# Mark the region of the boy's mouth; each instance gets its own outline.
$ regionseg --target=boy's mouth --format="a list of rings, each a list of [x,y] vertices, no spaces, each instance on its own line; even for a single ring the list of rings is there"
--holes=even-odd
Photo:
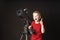
[[[37,20],[36,18],[35,20]]]

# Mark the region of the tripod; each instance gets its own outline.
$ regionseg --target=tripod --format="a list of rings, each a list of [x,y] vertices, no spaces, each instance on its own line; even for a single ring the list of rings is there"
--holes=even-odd
[[[22,39],[25,34],[26,40],[28,40],[28,38],[27,31],[28,33],[27,29],[28,25],[28,20],[26,20],[26,23],[24,27],[24,30],[20,38],[20,40],[22,40]]]

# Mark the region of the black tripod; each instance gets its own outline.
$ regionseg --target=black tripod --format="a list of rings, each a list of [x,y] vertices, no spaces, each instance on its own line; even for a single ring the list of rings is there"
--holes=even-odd
[[[27,29],[28,25],[28,20],[26,20],[23,33],[22,34],[20,38],[20,40],[22,40],[22,39],[25,34],[26,40],[28,40],[28,36],[27,33],[28,33]]]

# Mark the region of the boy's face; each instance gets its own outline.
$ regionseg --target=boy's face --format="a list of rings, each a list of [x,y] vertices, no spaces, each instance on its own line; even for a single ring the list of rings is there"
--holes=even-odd
[[[41,16],[37,13],[33,13],[33,18],[35,22],[36,20],[36,22],[40,20],[41,18]]]

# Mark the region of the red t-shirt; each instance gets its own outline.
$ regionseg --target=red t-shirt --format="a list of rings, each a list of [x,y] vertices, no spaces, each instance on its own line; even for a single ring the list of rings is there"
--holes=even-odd
[[[35,32],[35,33],[31,35],[31,40],[42,40],[41,29],[41,24],[40,23],[36,24],[34,20],[31,24],[32,27]]]

